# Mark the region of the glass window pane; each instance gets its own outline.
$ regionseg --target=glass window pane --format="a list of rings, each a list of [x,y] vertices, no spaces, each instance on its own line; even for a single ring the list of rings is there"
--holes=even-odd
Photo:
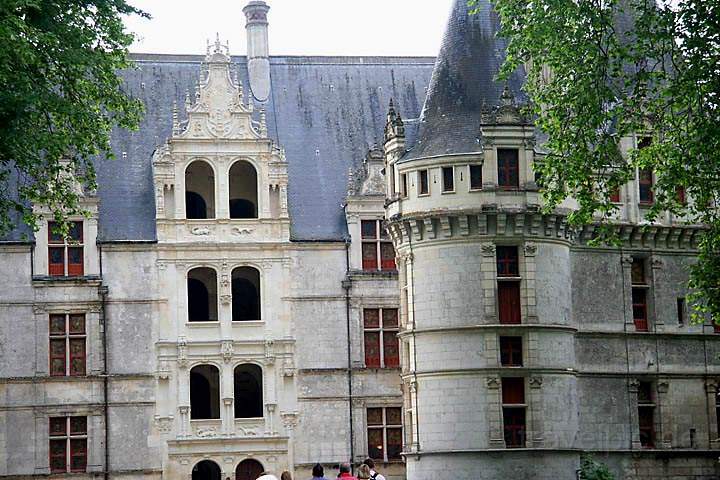
[[[477,190],[482,188],[482,167],[479,165],[470,165],[470,189]]]
[[[67,451],[66,453],[67,444],[66,440],[51,440],[49,445],[50,453],[50,468],[52,472],[65,472],[67,468],[66,459]]]
[[[62,436],[66,435],[67,431],[67,425],[66,417],[53,417],[49,419],[49,428],[50,436]]]
[[[384,355],[385,367],[392,368],[399,366],[399,348],[397,334],[395,331],[383,332],[383,353]]]
[[[368,429],[368,453],[371,458],[383,460],[384,459],[383,450],[384,450],[383,431],[382,429]]]
[[[402,425],[402,415],[400,407],[390,407],[386,409],[386,424],[393,426]]]
[[[402,428],[387,428],[387,454],[388,460],[395,460],[401,458],[402,446]]]
[[[364,309],[364,328],[380,328],[379,309]]]
[[[87,417],[70,417],[70,431],[71,435],[82,435],[87,434]]]
[[[64,265],[64,247],[54,247],[49,249],[49,260],[51,264],[55,264]]]
[[[83,247],[69,247],[68,250],[68,263],[73,264],[83,264]]]
[[[71,455],[71,471],[76,472],[81,472],[86,470],[87,456],[86,439],[74,439],[70,441]]]
[[[362,220],[361,223],[362,239],[377,239],[377,221],[373,220]]]
[[[382,242],[381,245],[381,250],[382,270],[396,270],[395,257],[395,253],[394,248],[392,243],[388,242]]]
[[[524,389],[524,378],[514,377],[512,378],[502,378],[501,382],[502,388],[502,404],[525,404]]]
[[[70,375],[85,375],[86,351],[85,338],[74,338],[70,340]]]
[[[367,424],[372,426],[383,425],[382,408],[367,408]]]
[[[397,328],[398,324],[398,309],[383,309],[383,328]]]
[[[362,254],[363,270],[378,270],[377,247],[376,243],[362,243]]]
[[[65,332],[65,315],[58,315],[50,315],[50,335],[63,335]]]
[[[57,226],[57,222],[48,222],[48,239],[49,243],[56,244],[63,244],[64,240],[63,236],[58,232],[56,232]]]
[[[70,226],[68,238],[71,240],[71,243],[82,243],[83,239],[82,228],[82,222],[72,222]]]
[[[442,167],[443,185],[443,192],[449,192],[454,191],[454,167]]]
[[[74,315],[70,315],[69,322],[69,326],[70,334],[85,334],[85,316],[82,314],[76,314]]]
[[[378,368],[381,366],[380,359],[380,332],[365,332],[365,366],[369,368]]]

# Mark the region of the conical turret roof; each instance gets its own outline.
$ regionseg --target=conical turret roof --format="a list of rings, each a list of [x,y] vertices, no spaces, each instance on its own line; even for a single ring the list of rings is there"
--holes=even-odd
[[[438,155],[469,153],[481,150],[481,110],[499,105],[505,85],[517,101],[523,102],[525,97],[521,90],[524,80],[524,73],[521,69],[515,72],[507,82],[497,80],[496,76],[505,59],[507,40],[497,36],[500,27],[499,20],[490,0],[478,0],[476,13],[471,13],[466,0],[455,0],[429,86],[415,143],[404,158],[408,160]]]

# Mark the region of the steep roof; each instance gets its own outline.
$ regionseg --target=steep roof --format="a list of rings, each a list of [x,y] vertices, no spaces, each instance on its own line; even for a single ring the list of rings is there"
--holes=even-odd
[[[480,124],[482,107],[492,108],[499,105],[505,83],[496,80],[496,76],[505,59],[507,41],[497,35],[499,28],[499,19],[493,8],[490,0],[479,0],[476,6],[477,12],[471,13],[466,0],[455,0],[448,24],[436,62],[421,117],[417,138],[402,161],[438,155],[476,152],[481,149]],[[514,97],[521,101],[525,98],[521,89],[524,81],[524,72],[516,71],[509,80],[508,86]]]
[[[388,102],[392,97],[407,117],[418,117],[434,63],[433,57],[270,57],[272,94],[265,105],[270,136],[285,149],[289,167],[289,204],[292,240],[301,241],[343,240],[347,234],[342,204],[347,193],[348,171],[360,164],[374,143],[381,143]],[[127,91],[145,104],[146,111],[138,132],[117,129],[112,136],[112,145],[117,160],[97,162],[99,206],[99,241],[156,241],[154,191],[152,173],[152,153],[171,134],[173,101],[177,103],[182,112],[186,90],[193,91],[205,56],[138,54],[132,56],[138,68],[122,72]],[[240,79],[248,86],[246,56],[232,58]],[[15,240],[28,230],[18,224],[19,229],[4,239]]]

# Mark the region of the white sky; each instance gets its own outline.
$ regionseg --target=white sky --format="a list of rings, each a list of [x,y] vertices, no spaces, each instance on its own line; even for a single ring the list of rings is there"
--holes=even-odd
[[[269,15],[270,55],[437,55],[452,0],[266,0],[271,8]],[[206,39],[214,40],[217,31],[223,43],[229,41],[232,55],[246,54],[245,21],[242,9],[250,0],[129,0],[131,4],[151,14],[152,20],[133,18],[126,20],[129,29],[139,35],[139,39],[131,48],[131,52],[204,54]]]

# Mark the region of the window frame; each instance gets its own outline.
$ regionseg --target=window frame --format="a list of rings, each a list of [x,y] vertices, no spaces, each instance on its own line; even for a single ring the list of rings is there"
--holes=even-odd
[[[417,187],[418,197],[426,196],[430,196],[430,190],[429,173],[428,169],[421,169],[417,171]]]
[[[516,191],[520,189],[520,150],[517,148],[507,147],[509,148],[497,148],[496,151],[497,178],[498,182],[498,187],[500,190],[511,191]],[[501,160],[501,152],[514,152],[515,157],[510,159],[503,157]],[[510,183],[505,183],[501,182],[501,173],[502,171],[507,178],[505,179]],[[509,164],[504,164],[509,160],[513,161]],[[510,182],[514,178],[515,182]]]
[[[469,164],[468,167],[468,184],[469,192],[476,192],[482,190],[483,180],[482,164]],[[479,177],[479,182],[480,182],[479,186],[473,186],[473,169],[478,169],[475,171],[479,171],[480,176]]]
[[[638,203],[642,206],[649,206],[653,205],[655,200],[653,188],[655,183],[653,171],[650,169],[646,169],[638,168]],[[643,189],[646,188],[646,195],[643,195]]]
[[[368,405],[366,408],[366,438],[367,456],[375,460],[381,461],[385,463],[402,461],[402,456],[398,454],[397,457],[388,457],[388,430],[400,430],[400,436],[401,442],[400,449],[401,453],[405,446],[401,443],[405,440],[405,431],[403,423],[403,409],[402,405],[380,405],[376,406]],[[370,430],[381,430],[383,442],[382,448],[383,458],[375,457],[371,456],[370,439]],[[369,410],[382,410],[382,424],[378,424],[370,425],[369,420]],[[387,418],[387,409],[397,409],[399,413],[400,424],[389,424]]]
[[[83,473],[87,472],[88,456],[88,416],[64,416],[62,417],[49,417],[48,422],[48,449],[49,469],[51,474],[62,473]],[[53,457],[52,448],[53,442],[64,442],[64,448],[65,452],[64,459],[65,464],[63,469],[53,468]],[[72,418],[85,418],[85,432],[73,433],[72,428]],[[61,419],[65,421],[65,429],[62,435],[54,435],[52,431],[52,421]],[[84,458],[83,469],[73,468],[73,458],[77,457]],[[81,451],[79,455],[75,455],[77,442],[83,442],[84,447]]]
[[[527,448],[527,426],[528,422],[527,415],[527,395],[524,377],[503,377],[501,380],[501,402],[502,420],[503,440],[505,444],[505,448]],[[522,403],[506,402],[505,392],[509,385],[511,379],[522,386]],[[512,411],[523,411],[523,424],[517,424],[507,425],[506,416]],[[521,429],[520,434],[521,441],[517,444],[508,444],[508,429],[517,430],[519,425]]]
[[[75,228],[78,238],[72,238],[73,227],[71,227],[68,237],[62,237],[58,238],[54,232],[58,222],[48,221],[47,226],[48,229],[47,240],[48,275],[52,277],[80,277],[84,276],[85,270],[85,253],[84,249],[85,245],[84,240],[85,235],[84,228],[84,221],[69,221]],[[52,262],[52,251],[62,251],[62,268],[60,272],[59,262]],[[70,263],[70,251],[79,250],[80,254],[80,263],[74,262]]]
[[[395,307],[369,307],[362,310],[363,344],[363,359],[365,368],[392,369],[400,369],[400,343],[397,335],[400,331],[399,318],[399,308]],[[374,333],[378,335],[378,341],[379,345],[378,352],[378,357],[379,363],[377,366],[373,365],[368,365],[367,347],[368,343],[368,333],[372,334]],[[393,334],[394,341],[396,345],[397,355],[397,365],[388,365],[385,353],[385,333]],[[367,327],[365,320],[366,312],[374,310],[378,310],[378,327]],[[385,312],[394,310],[396,322],[394,327],[385,327]]]
[[[638,387],[638,397],[637,401],[638,417],[638,423],[639,435],[642,448],[655,448],[656,433],[655,422],[656,409],[657,405],[654,396],[654,390],[653,392],[654,383],[650,382],[640,381]],[[643,425],[641,411],[648,410],[652,418],[652,420],[649,427]],[[648,399],[641,398],[640,392],[642,391],[645,384],[651,397]],[[647,435],[649,435],[649,440],[647,443],[643,443],[643,430],[645,430]]]
[[[400,198],[404,199],[408,197],[408,192],[407,173],[400,173],[399,175],[400,189]]]
[[[394,246],[383,224],[385,222],[380,219],[360,219],[360,226],[361,250],[361,270],[367,272],[390,272],[397,271],[397,266],[395,262],[395,253]],[[373,249],[375,268],[366,267],[365,253],[367,246],[372,245]],[[374,237],[369,237],[365,236],[363,225],[370,222],[375,222]],[[391,259],[384,259],[388,264],[383,264],[383,246],[388,246],[392,247],[393,255]],[[392,260],[392,266],[389,265]],[[386,232],[385,236],[382,232]]]
[[[49,327],[48,343],[49,375],[53,377],[82,377],[87,376],[87,316],[83,313],[50,313],[48,317]],[[53,366],[53,361],[62,357],[53,355],[52,347],[53,341],[58,342],[62,340],[64,347],[62,359],[64,364],[63,374],[54,373]],[[72,355],[72,350],[71,345],[73,341],[82,340],[84,355],[76,357]],[[52,322],[53,324],[53,317],[63,317],[64,325],[63,333],[53,333]],[[71,330],[71,319],[74,317],[82,317],[82,333],[73,333]],[[83,368],[82,373],[73,372],[73,360],[76,358],[82,358],[82,362]]]
[[[442,193],[445,194],[456,193],[455,170],[455,166],[441,166],[442,188]],[[451,188],[448,189],[448,178],[451,184]]]
[[[500,335],[498,340],[500,359],[500,365],[503,367],[524,367],[524,358],[523,337],[519,335]],[[517,362],[517,357],[519,354],[519,362]],[[507,361],[502,360],[506,357]],[[519,340],[519,349],[517,344]]]
[[[647,259],[639,257],[633,257],[631,268],[631,298],[633,323],[635,327],[635,332],[649,332],[650,323],[649,314],[649,304],[648,300],[649,296],[650,286],[648,282],[647,267]],[[639,270],[641,277],[635,277],[635,273]],[[642,316],[635,315],[641,312]]]

